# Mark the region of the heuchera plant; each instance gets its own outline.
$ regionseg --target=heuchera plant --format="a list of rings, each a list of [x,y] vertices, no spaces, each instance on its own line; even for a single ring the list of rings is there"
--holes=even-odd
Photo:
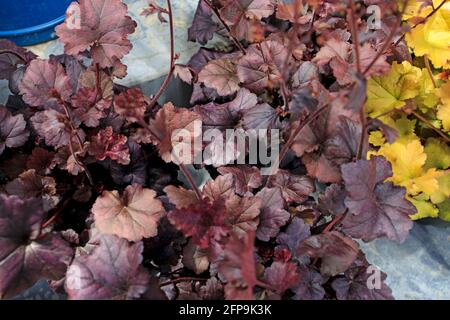
[[[390,288],[383,282],[387,276],[367,261],[356,240],[369,241],[383,237],[402,243],[412,227],[411,216],[417,212],[408,186],[399,182],[391,164],[396,159],[386,145],[407,134],[387,125],[427,111],[417,110],[413,99],[423,92],[418,84],[412,94],[408,89],[417,76],[407,63],[414,61],[405,44],[402,17],[412,12],[405,2],[369,0],[200,0],[187,38],[204,45],[216,36],[229,43],[223,50],[201,48],[185,66],[176,64],[178,56],[174,49],[174,19],[171,0],[164,5],[150,0],[142,15],[156,15],[170,30],[169,72],[160,89],[148,98],[140,89],[115,84],[114,79],[126,77],[126,67],[120,60],[133,49],[129,37],[138,25],[127,15],[127,6],[119,0],[80,0],[71,4],[71,12],[80,12],[76,28],[70,15],[55,31],[66,52],[44,60],[6,40],[0,40],[0,78],[9,80],[10,96],[5,106],[0,106],[0,298],[11,298],[35,284],[41,278],[47,279],[54,290],[75,299],[393,299]],[[208,164],[192,166],[173,164],[171,135],[180,128],[194,134],[194,122],[201,120],[204,128],[223,130],[231,128],[281,130],[280,170],[272,175],[261,175],[261,165],[224,165],[210,160]],[[193,86],[190,105],[157,104],[173,75]],[[435,146],[447,147],[448,135],[436,127],[427,134]],[[376,4],[382,13],[378,28],[370,27],[368,6]],[[442,6],[412,20],[418,31]],[[206,172],[212,178],[200,186],[193,173]],[[442,89],[442,101],[448,101],[448,92]],[[431,1],[422,1],[424,8]]]

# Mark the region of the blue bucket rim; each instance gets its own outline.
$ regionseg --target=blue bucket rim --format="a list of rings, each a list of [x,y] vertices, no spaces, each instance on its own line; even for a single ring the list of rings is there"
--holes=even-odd
[[[5,37],[14,37],[21,36],[34,33],[37,33],[43,30],[49,29],[61,23],[65,20],[65,13],[64,15],[45,23],[30,27],[12,30],[3,30],[5,31],[0,30],[0,38]]]

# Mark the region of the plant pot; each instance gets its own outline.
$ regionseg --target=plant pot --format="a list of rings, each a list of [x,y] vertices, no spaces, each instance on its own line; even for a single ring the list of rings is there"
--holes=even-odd
[[[54,28],[64,21],[65,13],[66,9],[72,1],[72,0],[5,0],[0,0],[1,9],[0,14],[0,38],[5,38],[10,40],[21,46],[31,45],[47,41],[55,38]]]

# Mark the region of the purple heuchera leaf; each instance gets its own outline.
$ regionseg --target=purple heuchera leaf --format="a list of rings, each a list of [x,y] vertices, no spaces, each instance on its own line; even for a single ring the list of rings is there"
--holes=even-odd
[[[224,296],[224,293],[223,286],[217,278],[213,277],[209,279],[208,279],[205,284],[204,286],[200,287],[199,292],[200,297],[205,300],[222,300]]]
[[[357,257],[359,250],[359,246],[355,241],[348,237],[347,237],[336,231],[312,236],[302,242],[297,249],[297,254],[301,255],[305,254],[314,258],[322,258],[321,269],[321,273],[324,275],[334,276],[347,270]]]
[[[253,167],[240,165],[241,166],[232,166],[222,167],[218,168],[218,172],[223,175],[232,174],[234,179],[236,194],[243,195],[252,190],[261,186],[262,184],[262,177],[260,171],[257,167]]]
[[[345,163],[351,162],[357,155],[361,132],[361,124],[343,116],[340,116],[338,124],[334,135],[325,142],[324,151],[324,155],[334,164],[338,166]],[[363,150],[361,154],[366,154],[368,150]]]
[[[24,76],[20,85],[19,84],[20,91],[23,95],[24,101],[30,105],[36,107],[51,107],[55,108],[61,105],[65,101],[69,101],[70,96],[73,92],[73,88],[70,80],[61,64],[55,60],[45,60],[37,59],[32,61],[31,61],[25,72]]]
[[[51,152],[39,147],[33,149],[31,156],[28,159],[26,165],[28,169],[34,169],[37,174],[44,175],[50,174],[52,170],[56,165],[55,153]]]
[[[264,104],[257,105],[249,110],[244,110],[242,113],[242,118],[241,123],[242,127],[246,130],[259,129],[280,129],[281,125],[280,116],[276,109],[275,109],[265,102]]]
[[[275,6],[274,2],[271,0],[221,0],[223,6],[220,10],[220,14],[227,24],[229,24],[231,28],[231,35],[239,39],[239,40],[244,39],[251,41],[259,39],[258,35],[263,32],[261,31],[262,25],[258,23],[261,19],[269,16],[274,12]]]
[[[351,214],[347,216],[343,223],[345,232],[354,237],[369,241],[385,236],[390,239],[401,242],[405,240],[413,224],[409,216],[417,212],[412,203],[405,199],[406,192],[404,188],[395,186],[390,182],[383,182],[392,175],[391,165],[384,157],[374,157],[369,160],[360,160],[355,163],[344,164],[341,169],[346,189],[348,193],[345,203]]]
[[[3,50],[7,50],[16,54],[10,53],[4,53],[0,54],[0,79],[8,79],[16,69],[19,64],[25,64],[36,58],[35,54],[21,47],[19,47],[14,43],[3,38],[0,42],[0,47]]]
[[[196,41],[203,45],[213,38],[214,33],[221,29],[219,24],[213,20],[213,15],[210,9],[204,1],[199,1],[191,27],[188,30],[188,41]]]
[[[376,267],[368,264],[366,260],[359,258],[349,270],[345,272],[344,277],[340,277],[334,280],[331,284],[332,288],[335,290],[337,299],[342,300],[393,300],[391,289],[386,285],[385,281],[387,276]],[[374,274],[379,274],[380,278],[373,277]]]
[[[141,265],[143,246],[142,242],[130,243],[126,240],[112,235],[98,235],[95,239],[95,245],[92,251],[86,254],[80,253],[73,261],[67,272],[65,287],[69,299],[83,300],[86,299],[128,299],[139,298],[147,289],[147,285],[150,279],[149,275],[145,268]]]
[[[342,185],[338,184],[331,184],[319,197],[319,207],[322,212],[326,214],[333,215],[340,215],[345,213],[347,209],[344,202],[346,196],[346,192]]]
[[[294,299],[303,300],[322,300],[325,295],[325,290],[322,285],[328,280],[319,273],[306,267],[303,267],[298,270],[300,279],[296,286],[292,288],[295,293]]]
[[[279,233],[280,227],[286,224],[289,219],[290,215],[284,208],[285,203],[279,188],[265,188],[256,195],[262,199],[261,207],[260,222],[256,234],[257,238],[263,241],[268,241]]]
[[[244,112],[256,106],[258,102],[257,96],[246,89],[242,87],[238,92],[234,100],[224,104],[217,104],[213,102],[203,105],[196,106],[194,109],[201,117],[203,122],[203,126],[212,127],[217,127],[221,129],[228,127],[235,127],[239,122]]]
[[[231,59],[218,59],[209,61],[207,65],[199,72],[198,77],[198,82],[203,82],[206,87],[210,88],[215,89],[217,93],[221,96],[225,96],[230,95],[236,92],[240,89],[239,84],[239,80],[236,74],[236,66]]]
[[[241,197],[233,195],[226,200],[226,210],[228,214],[228,224],[232,227],[234,232],[241,235],[246,233],[250,231],[256,231],[259,223],[259,218],[261,202],[260,198],[253,196],[249,196]]]
[[[182,209],[174,209],[168,213],[168,218],[171,223],[187,237],[193,237],[193,242],[201,248],[207,249],[214,243],[219,241],[228,234],[229,228],[226,224],[226,211],[223,200],[219,199],[211,203],[207,201],[202,201]]]
[[[226,299],[249,300],[254,299],[253,292],[253,288],[257,283],[255,262],[254,253],[254,245],[255,235],[253,231],[249,232],[241,238],[235,234],[232,234],[224,248],[224,257],[219,266],[220,273],[223,275],[227,282],[225,289],[225,293]]]
[[[73,248],[56,233],[41,234],[41,224],[45,213],[42,208],[42,201],[34,198],[23,200],[16,196],[7,196],[0,193],[0,298],[10,298],[30,287],[36,282],[42,278],[53,280],[60,280],[64,275],[73,255]]]
[[[130,163],[125,166],[120,164],[116,162],[111,162],[110,166],[111,176],[114,182],[115,183],[120,185],[124,184],[125,185],[137,183],[138,184],[145,185],[147,174],[146,162],[145,161],[144,154],[139,144],[128,138],[126,145],[129,150],[130,158]]]
[[[296,270],[297,270],[297,265],[291,262],[275,261],[270,267],[265,269],[263,278],[263,282],[268,284],[275,289],[277,293],[282,294],[288,289],[294,286],[299,280],[299,275]]]
[[[114,108],[116,112],[120,115],[124,117],[131,122],[136,122],[143,118],[146,110],[146,105],[148,98],[142,93],[141,89],[137,88],[133,88],[114,96]]]
[[[111,234],[133,241],[139,241],[145,238],[156,236],[158,223],[161,217],[165,216],[165,211],[160,200],[156,199],[156,191],[144,188],[136,183],[127,187],[121,195],[117,190],[109,191],[104,191],[96,200],[92,208],[92,212],[94,215],[96,226],[102,233]]]
[[[23,117],[23,115],[19,114],[14,116],[10,113],[6,107],[0,106],[0,155],[2,154],[6,147],[19,147],[25,144],[26,141],[28,140],[29,132],[26,128],[26,123]]]
[[[31,118],[31,122],[34,128],[38,134],[41,138],[45,139],[45,143],[49,146],[52,146],[58,148],[69,145],[72,134],[66,115],[52,109],[43,111],[38,112]],[[81,139],[83,139],[85,135],[82,129],[78,129],[77,132]]]
[[[261,43],[250,46],[247,50],[247,54],[240,59],[237,66],[237,72],[239,79],[244,85],[244,86],[253,91],[259,93],[268,87],[270,88],[274,88],[278,87],[281,76],[281,71],[288,56],[288,50],[280,43],[272,40],[268,40]]]
[[[98,101],[98,94],[96,88],[86,88],[82,87],[71,99],[73,113],[77,118],[80,121],[84,124],[89,127],[98,127],[102,118],[106,117],[105,109],[109,108],[110,103],[105,100]]]
[[[116,62],[130,51],[132,47],[131,43],[128,39],[128,35],[133,33],[136,27],[136,23],[127,15],[127,7],[121,0],[80,0],[79,3],[74,1],[66,12],[74,14],[78,11],[81,15],[77,18],[80,24],[77,28],[72,26],[74,17],[69,14],[66,18],[66,22],[56,27],[56,33],[60,39],[65,45],[65,53],[75,55],[84,51],[90,48],[91,55],[95,62],[103,68],[115,66]]]
[[[286,170],[278,170],[278,171],[275,177],[272,181],[272,186],[281,188],[283,198],[288,202],[294,202],[301,203],[308,199],[309,195],[315,191],[314,183],[312,179],[306,176],[302,176],[293,174]]]
[[[218,59],[227,55],[223,53],[204,48],[201,48],[197,53],[192,56],[187,65],[190,68],[197,74],[206,66],[209,61]]]
[[[279,234],[277,238],[277,243],[288,248],[290,252],[295,253],[297,248],[302,241],[306,239],[311,235],[310,228],[301,218],[294,217],[291,222],[286,229],[286,231]]]
[[[107,158],[114,160],[121,164],[126,165],[130,164],[130,156],[129,151],[126,145],[127,140],[126,136],[120,134],[114,133],[112,127],[106,127],[108,128],[99,131],[97,135],[92,138],[90,146],[88,151],[90,155],[95,156],[97,160],[104,160]]]
[[[37,174],[33,168],[20,174],[19,177],[5,185],[5,191],[11,195],[16,195],[23,199],[36,197],[37,198],[42,198],[43,208],[46,212],[52,209],[58,204],[60,198],[57,194],[56,185],[56,180],[52,177],[45,177]]]

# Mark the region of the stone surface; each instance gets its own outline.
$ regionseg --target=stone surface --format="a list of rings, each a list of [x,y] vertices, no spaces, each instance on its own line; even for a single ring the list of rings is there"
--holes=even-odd
[[[388,275],[387,282],[392,289],[395,299],[450,299],[450,223],[435,219],[429,219],[416,222],[411,233],[404,243],[400,244],[384,239],[379,239],[373,242],[366,244],[361,244],[362,248],[370,262],[376,265]]]

